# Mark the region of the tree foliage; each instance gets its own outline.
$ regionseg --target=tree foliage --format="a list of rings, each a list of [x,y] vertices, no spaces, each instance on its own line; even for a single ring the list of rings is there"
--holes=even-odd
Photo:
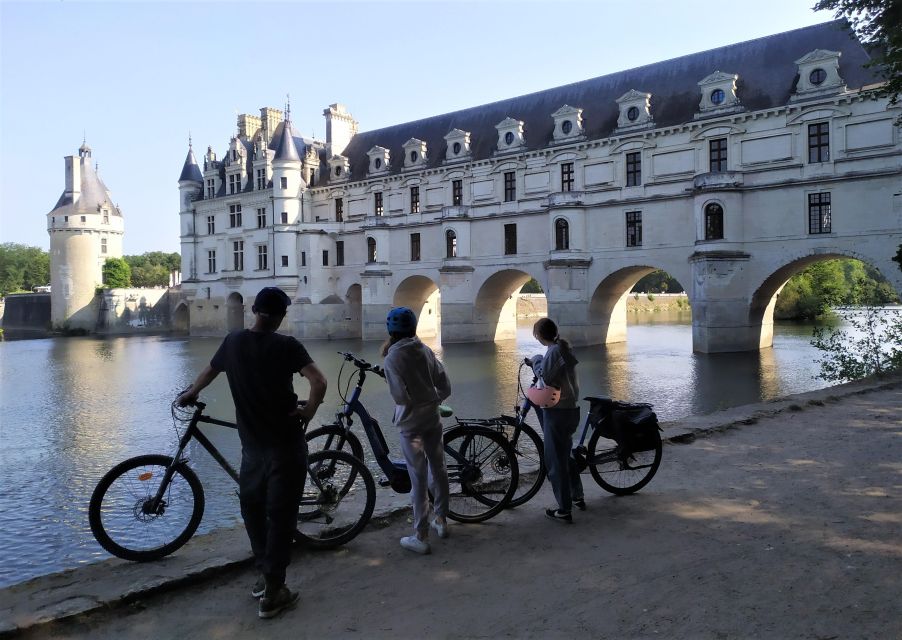
[[[896,256],[891,259],[899,264],[900,271],[901,269],[902,271],[902,244],[900,244],[897,252]]]
[[[131,278],[132,286],[139,287],[145,287],[168,286],[171,271],[180,270],[181,262],[181,257],[179,253],[168,253],[156,251],[139,255],[123,256],[131,269]]]
[[[656,270],[641,278],[631,290],[632,293],[680,293],[684,292],[682,285],[668,273],[662,270]]]
[[[0,247],[0,295],[5,295],[12,292],[23,291],[30,291],[36,286],[42,286],[50,283],[50,266],[49,253],[37,247],[14,243],[2,243]]]
[[[533,278],[521,287],[520,293],[527,294],[540,294],[544,292],[541,286],[538,281]]]
[[[880,305],[898,302],[899,298],[893,288],[877,270],[856,259],[839,259],[815,263],[789,280],[778,297],[774,313],[775,319],[786,319],[810,321],[829,314],[834,307],[845,305]]]
[[[104,287],[109,288],[126,288],[131,286],[131,270],[128,263],[122,258],[107,258],[102,268],[103,282]]]
[[[871,47],[872,62],[867,65],[876,67],[887,83],[874,91],[878,96],[889,96],[891,105],[897,104],[902,93],[902,3],[898,0],[819,0],[813,10],[832,10],[836,18],[845,18],[860,39]]]
[[[843,317],[848,326],[835,328],[816,327],[811,344],[822,352],[822,356],[818,361],[822,370],[818,377],[830,381],[845,381],[858,379],[871,375],[881,376],[902,368],[902,311],[869,305],[862,308],[843,311]]]

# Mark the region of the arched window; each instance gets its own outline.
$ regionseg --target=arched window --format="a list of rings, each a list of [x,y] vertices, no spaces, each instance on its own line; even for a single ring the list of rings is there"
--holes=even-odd
[[[555,250],[569,250],[569,225],[566,219],[560,218],[555,221]]]
[[[705,240],[712,240],[723,239],[723,208],[718,204],[712,203],[705,206]]]
[[[457,239],[456,232],[452,230],[447,230],[445,236],[446,234],[446,258],[453,258],[457,257],[458,253]]]
[[[376,247],[376,242],[374,238],[368,236],[367,241],[367,262],[370,263],[376,262],[377,258]]]

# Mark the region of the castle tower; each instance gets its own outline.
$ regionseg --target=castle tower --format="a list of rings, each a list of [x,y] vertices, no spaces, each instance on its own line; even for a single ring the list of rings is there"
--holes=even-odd
[[[48,232],[50,236],[51,304],[51,321],[54,327],[64,326],[94,330],[98,311],[92,304],[96,288],[102,284],[102,268],[106,258],[122,256],[122,240],[124,232],[124,221],[120,210],[113,203],[110,193],[92,165],[92,151],[84,142],[76,155],[65,157],[65,189],[52,211],[47,214]]]
[[[193,261],[197,259],[193,247],[196,243],[197,231],[195,227],[197,223],[194,208],[194,201],[202,196],[204,178],[193,152],[192,144],[189,137],[189,149],[178,181],[179,189],[180,207],[179,211],[180,219],[181,270],[187,279],[196,279],[197,266]]]

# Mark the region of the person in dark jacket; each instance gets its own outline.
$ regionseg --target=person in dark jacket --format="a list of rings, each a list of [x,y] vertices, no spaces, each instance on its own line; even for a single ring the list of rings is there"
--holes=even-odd
[[[242,446],[239,488],[241,511],[257,567],[261,575],[250,593],[260,598],[258,614],[262,618],[270,618],[297,603],[299,596],[285,585],[286,569],[290,560],[290,546],[296,526],[299,503],[305,480],[307,463],[304,426],[315,414],[324,397],[327,385],[325,378],[303,346],[293,337],[276,333],[285,316],[290,300],[282,290],[274,287],[265,287],[257,294],[253,307],[255,322],[251,329],[232,332],[225,338],[209,364],[190,387],[176,399],[180,407],[195,402],[200,391],[210,384],[222,371],[226,373],[236,410],[238,430]],[[306,404],[300,408],[293,387],[293,373],[299,373],[309,381],[310,390]]]
[[[553,407],[537,408],[543,431],[545,460],[548,476],[557,503],[557,508],[547,508],[546,517],[559,522],[573,523],[571,510],[574,503],[581,511],[586,508],[579,473],[571,456],[572,437],[579,425],[579,385],[576,367],[578,362],[566,340],[559,337],[557,325],[550,318],[543,318],[534,323],[533,336],[547,348],[545,356],[533,358],[535,372],[540,376],[546,385],[560,390],[560,399]]]

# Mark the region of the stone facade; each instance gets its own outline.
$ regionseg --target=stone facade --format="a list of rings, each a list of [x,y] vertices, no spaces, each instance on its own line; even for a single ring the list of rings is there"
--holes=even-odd
[[[440,331],[443,342],[492,340],[513,335],[516,328],[516,293],[531,276],[547,293],[549,314],[576,345],[621,341],[626,335],[626,299],[632,286],[652,269],[665,269],[685,287],[692,305],[694,349],[705,352],[752,350],[771,345],[773,305],[787,279],[813,262],[847,255],[875,265],[902,292],[902,276],[891,259],[902,240],[902,142],[895,121],[901,109],[861,91],[876,82],[862,47],[836,21],[424,120],[362,133],[343,105],[326,108],[327,140],[323,142],[296,137],[289,121],[238,133],[222,162],[209,150],[201,172],[190,152],[180,179],[184,279],[176,311],[194,334],[216,335],[251,322],[250,303],[260,286],[279,285],[294,298],[286,328],[301,338],[383,337],[385,312],[393,305],[409,305],[421,315],[423,331]]]

